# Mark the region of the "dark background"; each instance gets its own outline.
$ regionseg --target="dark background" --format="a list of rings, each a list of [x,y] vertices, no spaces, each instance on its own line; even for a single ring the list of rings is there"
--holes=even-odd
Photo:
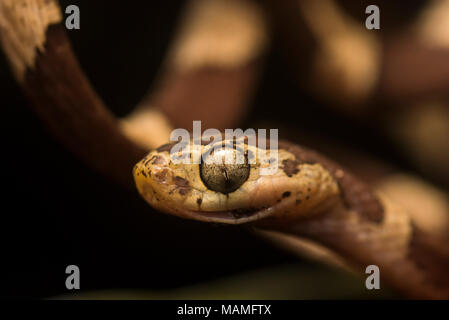
[[[174,218],[154,211],[139,197],[136,191],[124,189],[87,167],[55,141],[32,112],[10,72],[5,57],[0,55],[1,138],[4,143],[1,150],[1,252],[0,296],[11,298],[40,298],[65,293],[66,265],[73,264],[80,266],[82,290],[117,288],[170,288],[196,283],[247,270],[275,264],[297,261],[294,257],[253,236],[241,228],[214,226]],[[67,31],[83,68],[97,91],[116,115],[123,116],[133,108],[155,80],[175,28],[177,19],[183,6],[180,2],[61,1],[61,5],[77,4],[81,10],[81,30]],[[296,135],[293,127],[349,145],[355,149],[408,168],[407,161],[377,132],[375,125],[357,124],[326,108],[299,90],[274,40],[274,49],[269,53],[263,75],[248,117],[242,123],[242,127],[269,122],[273,127],[290,128],[280,132],[280,137],[294,139]]]

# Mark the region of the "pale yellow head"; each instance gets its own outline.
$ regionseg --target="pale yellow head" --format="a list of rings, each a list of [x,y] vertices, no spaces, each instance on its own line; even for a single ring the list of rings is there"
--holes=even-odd
[[[317,211],[327,199],[335,198],[339,192],[337,184],[331,175],[319,164],[309,164],[298,161],[293,154],[281,148],[275,150],[263,149],[244,143],[237,145],[231,141],[223,140],[217,144],[205,145],[191,143],[188,152],[171,152],[174,145],[165,145],[151,152],[135,166],[133,173],[138,191],[148,203],[159,210],[185,218],[204,221],[235,224],[244,223],[270,217],[297,217]],[[207,163],[212,158],[241,160],[235,163]],[[177,156],[184,155],[183,160],[191,163],[179,163]],[[221,151],[216,151],[219,144]]]

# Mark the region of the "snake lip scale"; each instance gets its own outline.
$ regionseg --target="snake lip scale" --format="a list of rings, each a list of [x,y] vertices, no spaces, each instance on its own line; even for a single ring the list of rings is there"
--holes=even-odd
[[[226,224],[244,224],[257,221],[265,218],[271,216],[274,212],[281,211],[283,207],[290,205],[294,199],[283,199],[274,205],[268,207],[266,206],[258,208],[242,210],[238,209],[227,211],[185,211],[186,216],[188,216],[192,219],[207,222],[212,222]]]

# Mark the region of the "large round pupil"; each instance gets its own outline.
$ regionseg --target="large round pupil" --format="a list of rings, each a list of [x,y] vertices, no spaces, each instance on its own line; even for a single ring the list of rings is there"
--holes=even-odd
[[[226,149],[221,149],[218,156],[214,151],[210,152],[202,162],[201,160],[200,169],[200,175],[203,182],[208,189],[225,194],[228,194],[236,190],[248,179],[250,171],[250,165],[249,167],[247,156],[242,154],[242,152],[233,148]],[[232,163],[226,163],[224,160],[225,155],[229,157],[226,159],[233,159]],[[238,157],[243,157],[244,163],[240,165],[237,161]],[[209,157],[213,157],[212,161],[206,161],[211,159]],[[221,159],[222,157],[223,161],[217,161]]]

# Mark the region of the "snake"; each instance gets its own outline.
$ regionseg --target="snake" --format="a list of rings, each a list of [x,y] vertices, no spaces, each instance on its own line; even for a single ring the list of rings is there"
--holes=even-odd
[[[152,146],[167,140],[170,129],[154,120],[168,115],[173,126],[186,128],[190,120],[180,110],[191,105],[202,104],[210,117],[208,126],[218,122],[224,127],[230,127],[238,117],[253,83],[254,70],[266,42],[265,32],[258,14],[241,1],[197,1],[198,15],[192,14],[166,63],[167,73],[152,100],[126,119],[119,121],[108,111],[81,71],[62,28],[62,13],[55,0],[0,0],[0,42],[12,67],[13,75],[24,90],[36,111],[54,134],[78,156],[91,166],[125,184],[131,180],[128,170],[134,165],[133,178],[138,192],[151,206],[167,214],[211,224],[241,225],[302,254],[316,255],[325,252],[321,259],[361,274],[370,265],[378,266],[384,283],[405,297],[432,299],[449,299],[449,250],[446,239],[422,226],[409,210],[375,189],[349,170],[321,153],[287,141],[278,141],[276,148],[267,140],[265,146],[270,145],[270,151],[260,145],[225,138],[203,142],[191,141],[184,156],[192,161],[174,161],[171,156],[175,143]],[[242,160],[236,163],[199,161],[216,156]],[[217,107],[211,111],[212,104],[222,100],[228,109],[219,117],[215,114],[225,109]],[[230,17],[239,17],[228,33]],[[269,174],[261,174],[269,168],[274,170]],[[205,3],[214,5],[211,10]],[[229,101],[217,98],[230,97]]]
[[[261,174],[261,169],[269,165],[269,155],[267,149],[243,142],[236,147],[235,140],[222,139],[211,144],[195,144],[192,140],[188,156],[194,160],[201,156],[203,160],[190,163],[179,163],[173,159],[170,152],[175,144],[166,144],[152,151],[134,166],[133,175],[139,193],[150,205],[163,212],[183,218],[212,223],[247,226],[253,229],[285,235],[298,242],[305,238],[316,244],[328,248],[354,270],[361,272],[368,265],[378,265],[384,282],[405,296],[416,298],[444,299],[449,297],[449,282],[446,274],[449,264],[449,253],[446,246],[442,246],[440,239],[422,230],[402,207],[395,204],[385,196],[376,192],[349,171],[318,152],[284,141],[278,142],[275,174]],[[218,146],[221,156],[228,156],[235,160],[240,152],[246,161],[239,164],[233,163],[206,161]]]

